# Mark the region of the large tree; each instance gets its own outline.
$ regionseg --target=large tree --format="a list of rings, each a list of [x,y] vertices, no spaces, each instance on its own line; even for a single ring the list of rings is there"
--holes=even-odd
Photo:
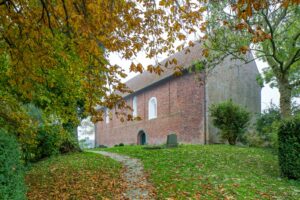
[[[187,40],[181,30],[193,31],[193,26],[201,17],[202,10],[198,8],[191,11],[188,6],[179,8],[175,2],[162,1],[160,6],[157,1],[141,0],[39,0],[34,1],[24,0],[0,0],[0,126],[15,134],[24,148],[36,146],[36,136],[39,122],[28,113],[27,105],[33,105],[42,111],[44,120],[50,124],[60,124],[66,131],[72,131],[79,123],[79,116],[93,115],[93,121],[102,120],[102,112],[95,109],[99,106],[111,108],[117,105],[119,115],[121,121],[134,119],[127,111],[129,107],[119,94],[130,91],[120,80],[126,76],[123,66],[112,65],[108,59],[109,53],[117,53],[124,59],[134,59],[137,53],[143,50],[149,58],[155,58],[159,54],[168,52],[173,54],[176,38]],[[163,70],[158,66],[144,66],[140,63],[134,63],[130,66],[131,71],[142,72],[145,67],[155,73],[159,73]],[[180,19],[182,23],[177,22],[180,14]]]
[[[241,59],[246,62],[250,62],[256,59],[261,59],[269,64],[269,68],[265,69],[263,78],[267,82],[278,88],[280,93],[280,100],[281,116],[284,118],[291,115],[291,105],[292,97],[299,95],[300,82],[300,7],[299,2],[285,1],[276,1],[270,0],[268,1],[258,1],[252,5],[240,5],[233,3],[235,1],[223,1],[219,2],[211,1],[207,4],[207,11],[206,34],[204,37],[206,49],[204,52],[208,59],[212,63],[217,62],[227,56],[231,56],[234,59]],[[254,52],[255,58],[249,56],[248,51]]]
[[[9,93],[21,102],[33,102],[40,107],[65,118],[74,118],[74,108],[80,99],[88,113],[93,115],[97,121],[102,118],[101,113],[95,110],[96,105],[110,108],[118,102],[119,107],[127,107],[120,96],[115,93],[129,91],[121,81],[126,75],[122,66],[111,65],[107,58],[109,53],[118,53],[124,59],[132,59],[140,51],[144,49],[148,57],[152,58],[159,54],[173,49],[173,43],[177,36],[183,37],[179,24],[175,19],[171,12],[176,8],[176,4],[167,5],[163,8],[158,6],[157,2],[142,0],[129,1],[121,0],[103,0],[99,1],[89,0],[72,0],[68,1],[62,0],[39,0],[35,1],[17,0],[2,0],[0,4],[0,38],[1,54],[7,64],[1,71],[2,75],[1,80],[6,85],[4,89],[9,88]],[[187,8],[182,8],[181,13],[187,13],[182,19],[188,25],[202,14],[196,10],[187,12]],[[133,64],[130,70],[142,72],[144,66],[140,64]],[[162,72],[160,67],[147,66],[147,69],[158,73]]]

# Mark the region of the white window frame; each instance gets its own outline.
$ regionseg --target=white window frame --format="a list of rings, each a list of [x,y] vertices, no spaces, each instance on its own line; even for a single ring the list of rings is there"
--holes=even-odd
[[[151,97],[148,102],[148,118],[149,120],[157,118],[157,101],[156,97]]]
[[[137,117],[137,107],[138,109],[137,104],[137,98],[135,95],[133,98],[133,105],[132,106],[133,110],[133,114],[132,112],[133,117]]]
[[[108,124],[110,120],[109,114],[109,110],[107,108],[105,111],[105,120],[106,124]]]

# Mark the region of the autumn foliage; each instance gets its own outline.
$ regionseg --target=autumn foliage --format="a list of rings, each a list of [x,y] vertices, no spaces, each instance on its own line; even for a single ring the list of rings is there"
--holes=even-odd
[[[58,200],[77,199],[85,199],[89,200],[100,199],[125,199],[124,194],[127,186],[121,176],[121,165],[115,161],[98,155],[93,153],[82,153],[80,154],[72,154],[53,158],[40,162],[31,168],[26,177],[26,183],[28,186],[27,198],[31,200],[38,200],[42,199],[47,200],[60,199]]]

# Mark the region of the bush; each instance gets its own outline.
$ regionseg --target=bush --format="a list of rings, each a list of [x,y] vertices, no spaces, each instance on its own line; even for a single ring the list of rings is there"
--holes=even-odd
[[[36,139],[37,144],[36,148],[31,150],[30,152],[33,156],[32,155],[31,161],[36,161],[49,157],[56,155],[61,154],[72,152],[80,151],[79,145],[73,134],[65,130],[59,125],[41,125],[38,130],[37,136]]]
[[[265,142],[260,136],[257,132],[253,131],[252,132],[248,132],[244,135],[243,142],[244,143],[251,147],[263,147]]]
[[[103,145],[98,145],[98,148],[109,148],[107,146]]]
[[[20,148],[16,140],[13,136],[8,134],[3,130],[0,129],[0,199],[7,200],[20,200],[25,199],[25,195],[26,191],[24,180],[24,171],[22,163],[20,159],[21,155]]]
[[[119,143],[121,144],[115,144],[114,147],[121,147],[125,146],[124,143]]]
[[[66,132],[62,141],[59,148],[59,152],[62,154],[74,152],[80,152],[81,150],[79,146],[79,144],[77,140],[73,134],[74,133]]]
[[[225,101],[219,104],[215,104],[210,107],[211,116],[212,116],[214,125],[221,130],[221,137],[224,139],[228,140],[229,144],[231,145],[235,145],[236,143],[237,138],[242,136],[245,132],[247,127],[247,125],[250,119],[250,113],[245,109],[235,104],[230,100],[229,101]]]
[[[280,123],[281,118],[280,114],[280,110],[277,105],[271,104],[271,106],[263,111],[257,119],[256,122],[256,129],[257,133],[256,137],[261,141],[259,145],[256,146],[276,148],[278,147],[278,138],[277,136],[278,130]]]
[[[44,125],[39,127],[37,137],[37,141],[38,143],[36,152],[34,152],[35,154],[35,160],[39,160],[45,158],[55,155],[59,154],[59,148],[61,144],[62,137],[60,134],[60,130],[58,126],[46,126]]]
[[[245,134],[245,138],[246,142],[249,146],[261,147],[265,147],[272,148],[277,150],[278,148],[278,130],[281,123],[281,119],[280,108],[276,105],[275,104],[271,103],[269,107],[262,112],[258,117],[255,124],[256,128],[256,132],[253,132],[249,134]],[[294,116],[299,115],[300,111],[299,106],[300,105],[294,104],[292,106],[292,115]]]
[[[289,120],[284,121],[279,128],[278,132],[279,144],[279,163],[282,175],[288,178],[293,179],[300,179],[300,136],[299,132],[300,128],[300,117],[298,116],[293,118]]]

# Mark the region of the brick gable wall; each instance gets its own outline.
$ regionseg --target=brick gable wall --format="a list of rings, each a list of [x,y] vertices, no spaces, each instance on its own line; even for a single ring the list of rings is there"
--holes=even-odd
[[[181,76],[168,79],[135,94],[137,97],[138,116],[142,117],[142,121],[127,122],[122,122],[114,115],[108,124],[104,121],[96,123],[96,141],[97,145],[101,144],[110,146],[121,143],[128,144],[138,144],[138,132],[142,130],[147,134],[147,144],[162,144],[166,142],[167,135],[171,133],[176,133],[180,143],[191,143],[204,144],[204,116],[203,112],[204,104],[204,89],[199,80],[198,81],[200,74],[186,74]],[[148,120],[148,102],[151,97],[157,97],[157,118],[155,119]],[[132,101],[134,94],[127,99],[128,104],[132,106]]]

